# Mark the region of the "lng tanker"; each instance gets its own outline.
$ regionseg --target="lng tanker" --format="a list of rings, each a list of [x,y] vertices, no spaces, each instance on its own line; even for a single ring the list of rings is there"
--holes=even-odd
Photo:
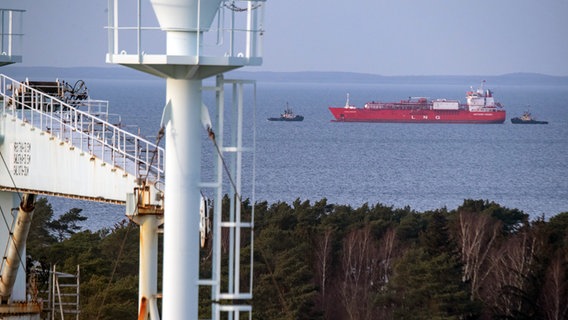
[[[502,123],[506,120],[506,112],[500,103],[496,102],[490,89],[484,90],[483,83],[476,91],[472,89],[466,93],[466,104],[461,103],[457,100],[439,99],[432,100],[422,97],[410,97],[406,100],[402,100],[398,102],[382,102],[372,101],[365,104],[361,109],[350,104],[348,94],[346,105],[342,107],[328,107],[337,122],[389,122],[412,123],[473,123],[477,124]]]

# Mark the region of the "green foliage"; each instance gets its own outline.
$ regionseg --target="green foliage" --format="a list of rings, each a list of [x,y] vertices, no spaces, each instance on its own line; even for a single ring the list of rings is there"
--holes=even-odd
[[[113,229],[106,229],[94,232],[89,230],[82,231],[77,223],[87,219],[80,215],[81,209],[74,208],[54,220],[52,207],[45,198],[40,198],[36,203],[27,243],[27,251],[31,261],[38,261],[44,269],[49,270],[53,265],[57,265],[57,271],[74,274],[79,264],[81,272],[81,319],[124,319],[133,318],[137,313],[138,301],[138,229],[131,224],[124,222],[116,225]],[[46,289],[49,276],[40,276],[39,288]]]
[[[293,208],[284,203],[278,203],[269,208],[270,215],[259,215],[259,223],[263,225],[263,230],[257,230],[255,262],[255,270],[254,305],[262,305],[263,307],[253,309],[254,319],[314,319],[313,298],[316,293],[310,261],[311,250],[309,238],[312,224],[306,216],[315,217],[316,210],[309,210],[300,214],[294,213],[304,208],[308,208],[309,204],[296,201]]]
[[[402,242],[411,244],[416,243],[419,239],[420,234],[424,231],[427,225],[425,218],[423,215],[413,212],[404,215],[397,226],[397,235],[398,239]]]
[[[522,227],[527,225],[529,220],[529,216],[518,209],[510,209],[503,207],[496,203],[485,200],[476,200],[466,199],[462,206],[458,207],[457,211],[476,212],[482,214],[487,214],[503,222],[503,233],[513,233],[517,231]]]
[[[93,276],[87,281],[81,283],[82,298],[81,311],[81,319],[103,319],[107,320],[122,319],[134,319],[138,312],[138,277],[131,275],[121,277],[110,283],[108,277],[100,276]]]
[[[60,242],[67,237],[74,234],[82,228],[76,224],[87,219],[87,218],[79,214],[83,209],[73,208],[66,213],[62,215],[57,219],[51,221],[47,223],[47,227],[53,231],[56,235],[56,236]]]
[[[547,243],[555,249],[562,248],[568,248],[568,212],[564,212],[550,218],[548,223],[546,225],[546,233],[548,236]]]
[[[426,229],[420,234],[420,238],[422,246],[428,254],[433,255],[448,253],[454,254],[457,250],[455,245],[450,238],[447,215],[448,215],[446,211],[437,210],[430,213],[425,214],[428,220]]]
[[[31,224],[30,225],[29,234],[27,242],[27,254],[38,259],[46,256],[44,249],[57,242],[57,238],[52,235],[49,226],[49,224],[52,219],[54,213],[52,207],[48,202],[46,198],[39,198],[36,202]]]
[[[446,253],[432,255],[422,248],[410,248],[396,265],[393,280],[390,285],[391,303],[395,306],[394,317],[400,319],[461,319],[472,314],[474,310],[474,305],[470,300],[464,285],[460,281],[460,268],[457,259]]]
[[[418,213],[409,207],[395,208],[379,204],[373,205],[365,204],[358,208],[328,203],[325,198],[314,203],[297,199],[292,204],[259,202],[255,204],[253,318],[258,319],[487,319],[502,317],[529,318],[561,318],[566,315],[564,303],[555,309],[554,301],[568,301],[568,213],[561,213],[548,220],[529,223],[527,215],[516,209],[509,209],[485,200],[467,200],[454,211],[443,209]],[[28,254],[46,266],[57,264],[60,271],[73,273],[77,265],[81,265],[81,319],[133,319],[137,313],[138,297],[138,228],[125,220],[112,228],[98,231],[81,230],[77,223],[84,220],[79,209],[73,209],[56,219],[50,206],[45,199],[38,199],[28,242]],[[210,290],[200,290],[200,317],[209,317]],[[201,276],[210,276],[210,247],[202,249]],[[251,204],[247,200],[242,204],[244,216],[251,214]],[[483,236],[485,247],[474,247],[476,236]],[[350,295],[361,299],[347,306]],[[227,208],[230,200],[227,196],[222,205]],[[476,226],[484,216],[486,224]],[[474,298],[472,291],[478,293],[482,299]],[[466,235],[472,246],[466,248]],[[459,218],[470,217],[469,224]],[[474,275],[477,287],[471,285]],[[250,258],[245,254],[241,258],[246,261]],[[226,284],[226,274],[221,281]],[[515,307],[509,309],[505,302]]]

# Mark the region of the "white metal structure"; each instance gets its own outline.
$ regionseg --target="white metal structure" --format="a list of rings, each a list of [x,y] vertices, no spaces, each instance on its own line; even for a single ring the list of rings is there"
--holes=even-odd
[[[24,10],[6,9],[0,9],[0,66],[18,62],[22,62],[21,52],[23,32],[23,25],[22,23]]]
[[[163,114],[163,124],[165,131],[165,162],[163,308],[163,319],[198,319],[199,285],[211,286],[212,317],[218,319],[222,311],[232,318],[238,319],[242,313],[251,317],[251,305],[241,305],[243,299],[252,299],[252,284],[242,293],[240,251],[243,228],[247,230],[252,251],[252,215],[244,223],[241,218],[241,169],[243,152],[254,149],[243,147],[243,88],[245,81],[226,81],[219,76],[213,89],[217,97],[216,123],[212,126],[207,109],[203,104],[203,79],[243,66],[261,64],[259,40],[262,34],[262,12],[264,0],[233,1],[213,0],[150,0],[159,28],[153,19],[148,28],[145,22],[155,18],[145,10],[146,4],[138,0],[135,7],[124,10],[121,1],[109,0],[109,50],[106,62],[122,65],[155,75],[166,79],[166,99]],[[201,191],[208,188],[217,189],[213,220],[213,274],[211,279],[200,279],[199,271],[200,251],[200,217]],[[217,172],[212,182],[202,182],[202,144],[204,131],[208,129],[217,151]],[[230,240],[229,261],[229,286],[221,289],[221,228],[228,228]],[[151,289],[140,293],[140,319],[160,317],[153,312],[156,293]],[[229,172],[231,199],[230,212],[226,220],[222,219],[223,171]],[[233,86],[234,121],[225,123],[224,100],[224,88],[227,83]],[[141,265],[141,280],[146,282],[145,288],[156,288],[152,279],[157,262],[150,259],[147,266]],[[151,223],[150,231],[155,229],[157,217],[141,220],[141,232],[147,229],[144,223]],[[227,135],[231,136],[227,147],[223,145],[225,124],[232,126]],[[155,245],[151,244],[146,250],[153,256]],[[162,45],[157,51],[151,44],[161,41]],[[232,154],[229,166],[225,158],[227,154]],[[136,11],[136,20],[127,21]],[[130,36],[118,36],[124,32],[130,32]],[[118,18],[127,18],[125,22]],[[216,20],[216,27],[211,27]],[[165,31],[165,35],[157,30]]]
[[[78,100],[67,96],[63,85],[58,80],[42,88],[51,94],[38,89],[30,82],[19,82],[4,75],[0,75],[0,185],[0,206],[5,223],[0,229],[0,246],[7,248],[12,241],[22,250],[14,266],[19,266],[15,282],[9,296],[10,301],[17,301],[16,306],[21,306],[23,301],[27,301],[25,284],[25,246],[11,238],[16,229],[14,216],[10,214],[12,209],[17,206],[19,193],[51,195],[120,204],[126,204],[128,194],[140,189],[144,190],[144,197],[137,200],[139,204],[147,207],[160,208],[164,174],[163,167],[164,149],[122,129],[119,122],[115,124],[108,110],[108,101],[92,100],[87,97]],[[11,275],[6,273],[14,268],[8,266],[3,258],[0,270],[2,278],[13,278],[13,270]],[[15,314],[14,307],[6,309],[0,304],[0,314]],[[26,314],[30,314],[30,310],[21,310]],[[15,256],[5,252],[5,257]]]
[[[126,204],[126,193],[131,193],[140,183],[139,177],[147,177],[146,185],[151,185],[152,195],[160,193],[160,185],[163,178],[163,160],[164,150],[150,141],[122,129],[119,123],[111,123],[112,119],[108,112],[108,101],[88,99],[69,103],[61,96],[52,96],[34,88],[25,82],[21,83],[4,75],[0,75],[0,149],[7,163],[0,166],[0,191],[25,192],[120,204]],[[152,203],[159,204],[158,200]]]
[[[252,86],[252,97],[256,97],[256,83],[252,81],[224,79],[222,75],[218,75],[215,87],[205,89],[217,91],[217,112],[214,118],[215,146],[222,152],[214,155],[215,161],[214,172],[211,182],[200,183],[203,188],[212,188],[215,192],[215,202],[213,218],[212,271],[210,279],[201,279],[200,284],[211,285],[211,300],[216,303],[212,304],[213,319],[219,319],[222,313],[227,313],[231,317],[235,316],[238,320],[241,313],[248,315],[249,320],[252,315],[252,307],[245,302],[252,299],[254,220],[254,204],[250,212],[245,212],[242,202],[245,194],[250,195],[251,203],[255,204],[254,185],[254,176],[255,114],[256,102],[252,100],[252,110],[244,110],[244,86]],[[225,110],[225,103],[224,99],[226,90],[230,90],[231,101],[228,105],[230,110]],[[224,195],[228,195],[228,207],[225,213],[222,207],[222,202]],[[248,126],[245,120],[246,114],[252,115],[252,125]],[[250,172],[246,172],[244,164],[247,160],[251,161]],[[227,286],[221,286],[223,273],[227,276]],[[225,245],[221,243],[223,234],[228,235]],[[243,186],[248,186],[250,194],[245,191]],[[230,180],[223,183],[224,176]],[[248,261],[242,258],[248,256]]]

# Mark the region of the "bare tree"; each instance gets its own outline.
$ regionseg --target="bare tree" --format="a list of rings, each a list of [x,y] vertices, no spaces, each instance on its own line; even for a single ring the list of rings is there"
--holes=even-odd
[[[342,274],[339,279],[339,289],[338,294],[349,319],[374,319],[373,312],[372,289],[377,283],[379,276],[379,263],[378,250],[373,241],[369,226],[364,228],[351,231],[344,239],[341,259],[342,269]]]
[[[529,231],[523,231],[509,237],[502,244],[499,250],[495,251],[490,257],[492,268],[492,276],[490,280],[485,282],[484,284],[488,291],[484,301],[501,315],[511,317],[523,312],[528,286],[528,280],[533,271],[535,253],[538,249],[537,240]]]
[[[480,298],[480,288],[492,270],[493,265],[488,261],[489,254],[494,250],[501,226],[500,222],[490,216],[483,214],[468,212],[459,212],[458,229],[458,236],[463,266],[463,272],[462,281],[470,283],[470,296],[472,300]]]
[[[385,233],[382,238],[379,242],[379,256],[381,259],[380,264],[381,268],[380,273],[380,280],[381,290],[383,290],[389,282],[390,276],[392,272],[393,251],[395,247],[396,232],[394,228],[389,228]]]
[[[568,254],[567,250],[559,250],[554,256],[546,272],[545,281],[542,288],[539,304],[545,318],[549,320],[560,320],[568,318],[568,280],[566,277],[567,272],[566,268],[567,264],[566,258]]]
[[[326,312],[327,290],[327,286],[329,273],[331,270],[332,254],[332,243],[334,231],[331,227],[324,229],[323,233],[317,237],[315,241],[315,271],[314,275],[316,283],[319,285],[320,298],[319,296],[320,304],[320,309]]]

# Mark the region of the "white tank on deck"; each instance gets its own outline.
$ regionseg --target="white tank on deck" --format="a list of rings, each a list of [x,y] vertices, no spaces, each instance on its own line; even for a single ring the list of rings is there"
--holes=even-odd
[[[438,100],[433,101],[433,109],[436,110],[458,110],[459,108],[459,102],[456,100],[436,99]]]

